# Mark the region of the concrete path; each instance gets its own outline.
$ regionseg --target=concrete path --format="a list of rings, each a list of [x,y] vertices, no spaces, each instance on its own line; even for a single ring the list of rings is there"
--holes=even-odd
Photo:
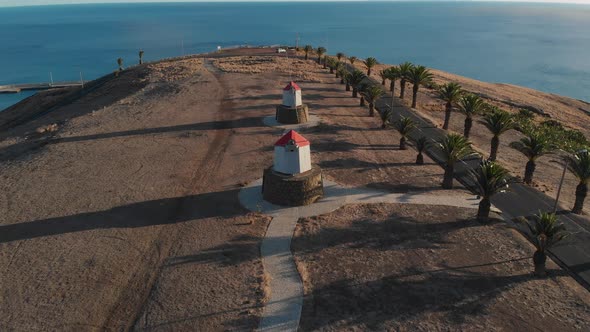
[[[473,195],[454,193],[448,196],[430,193],[391,193],[368,189],[343,187],[333,182],[324,180],[324,197],[312,205],[297,207],[283,207],[271,204],[263,200],[261,190],[262,180],[260,179],[245,187],[239,192],[239,199],[242,205],[252,211],[268,214],[273,217],[261,246],[261,254],[265,271],[270,278],[270,298],[263,310],[263,316],[259,327],[259,331],[297,331],[303,303],[303,285],[290,249],[292,237],[299,218],[325,214],[333,211],[347,204],[360,203],[398,203],[440,205],[477,209],[479,201]]]

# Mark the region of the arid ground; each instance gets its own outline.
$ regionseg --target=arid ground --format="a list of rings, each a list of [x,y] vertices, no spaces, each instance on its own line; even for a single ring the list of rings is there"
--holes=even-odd
[[[301,132],[311,141],[312,160],[323,168],[325,177],[345,185],[366,186],[400,192],[427,191],[439,196],[443,170],[426,157],[426,165],[415,166],[415,150],[398,151],[398,133],[381,129],[378,119],[370,116],[335,78],[312,61],[275,56],[265,50],[241,50],[208,57],[179,59],[129,68],[118,77],[104,78],[85,90],[45,91],[0,114],[0,240],[0,330],[46,330],[251,330],[257,326],[267,293],[265,277],[258,248],[270,219],[247,211],[238,204],[237,193],[243,185],[261,177],[263,168],[272,163],[272,146],[283,130],[264,126],[261,118],[274,114],[274,105],[281,102],[281,88],[290,80],[297,80],[302,88],[304,100],[323,123],[319,126]],[[579,286],[556,270],[557,277],[535,289],[527,280],[528,293],[501,292],[507,301],[536,301],[525,296],[534,291],[539,296],[556,299],[557,310],[570,310],[566,317],[587,314],[590,303]],[[521,239],[510,231],[481,232],[478,241],[509,246]],[[462,221],[474,211],[450,211],[439,220],[425,219],[419,222]],[[352,211],[347,207],[335,213],[342,225],[353,221],[363,209]],[[447,264],[482,264],[490,262],[487,256],[459,257]],[[518,270],[505,270],[503,276],[525,275],[531,263],[523,260]],[[303,328],[339,326],[313,323],[314,317],[303,317]],[[490,246],[501,257],[513,255],[502,246]],[[577,324],[565,319],[555,327],[575,328]],[[561,293],[582,292],[564,303]],[[564,202],[574,196],[569,186],[563,194]],[[542,178],[551,165],[539,168],[538,179]],[[522,244],[520,253],[531,256],[530,248]],[[387,275],[407,272],[403,266]],[[578,324],[584,329],[587,316]],[[492,315],[502,315],[491,306]],[[488,291],[492,286],[471,291]],[[438,210],[428,208],[428,216]],[[502,290],[508,283],[499,281]]]
[[[550,264],[550,278],[538,279],[531,274],[532,246],[499,220],[485,225],[474,220],[472,210],[451,207],[390,204],[368,205],[349,205],[330,214],[300,220],[292,247],[295,252],[299,270],[304,280],[305,297],[300,329],[304,331],[362,331],[366,330],[387,331],[581,331],[590,329],[590,294],[554,264]]]

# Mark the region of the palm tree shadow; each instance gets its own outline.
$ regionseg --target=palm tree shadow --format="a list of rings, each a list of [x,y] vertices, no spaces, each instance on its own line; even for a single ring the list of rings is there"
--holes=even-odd
[[[444,222],[422,222],[415,219],[393,213],[389,215],[386,221],[378,222],[368,217],[354,221],[350,227],[344,228],[338,228],[322,227],[320,231],[306,236],[305,240],[307,244],[304,248],[300,245],[299,238],[295,238],[293,247],[305,253],[317,252],[325,248],[340,246],[351,248],[368,248],[381,251],[415,249],[436,249],[452,243],[448,239],[449,234],[460,229],[483,226],[475,218],[455,220]],[[300,224],[305,228],[305,219]],[[500,223],[499,219],[495,221],[496,223]],[[322,217],[313,217],[317,219]]]
[[[176,197],[147,201],[120,206],[101,211],[23,222],[0,226],[0,243],[78,232],[99,229],[122,228],[135,228],[171,224],[189,221],[193,221],[213,217],[231,217],[244,214],[245,210],[240,205],[237,198],[238,189],[180,197]]]
[[[456,324],[462,324],[469,318],[486,314],[489,304],[502,293],[519,284],[534,279],[531,274],[500,276],[468,271],[442,271],[410,277],[394,275],[366,282],[360,282],[349,279],[333,282],[311,292],[305,296],[300,330],[316,330],[329,327],[336,322],[345,322],[345,326],[340,327],[366,326],[372,330],[387,330],[386,323],[390,321],[401,323],[414,319],[422,315],[441,314],[446,320]],[[564,274],[561,270],[556,274]]]
[[[196,254],[172,257],[163,265],[166,267],[173,267],[188,264],[214,263],[224,266],[234,266],[244,262],[248,262],[259,258],[260,248],[262,237],[247,235],[241,235],[232,239],[227,243],[204,250]]]

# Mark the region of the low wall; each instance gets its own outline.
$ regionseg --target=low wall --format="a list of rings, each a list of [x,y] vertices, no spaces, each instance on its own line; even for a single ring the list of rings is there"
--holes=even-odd
[[[276,106],[276,119],[278,123],[285,124],[296,124],[303,123],[307,122],[309,118],[308,107],[306,104],[301,105],[296,108],[291,108],[287,106],[281,105]]]
[[[264,200],[274,204],[285,206],[299,206],[311,204],[323,196],[323,180],[321,170],[318,166],[313,166],[311,170],[297,175],[287,175],[273,171],[272,166],[264,170],[262,192]]]

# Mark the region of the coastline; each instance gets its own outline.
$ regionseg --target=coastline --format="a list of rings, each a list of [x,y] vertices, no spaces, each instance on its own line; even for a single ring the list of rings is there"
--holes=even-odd
[[[283,129],[265,125],[263,119],[274,113],[285,82],[295,79],[302,88],[304,101],[321,121],[320,125],[300,131],[312,144],[312,158],[322,169],[322,176],[348,187],[370,188],[410,197],[419,192],[434,197],[458,194],[473,197],[459,182],[453,190],[440,189],[444,169],[426,154],[424,165],[417,166],[415,149],[399,150],[400,135],[394,130],[382,128],[378,117],[371,117],[340,81],[312,59],[278,57],[272,49],[236,49],[225,53],[199,55],[131,68],[95,84],[91,91],[68,91],[37,97],[60,105],[49,111],[29,101],[30,120],[14,123],[0,134],[0,210],[7,211],[0,216],[0,252],[2,307],[11,308],[2,324],[6,329],[35,330],[58,326],[101,330],[158,329],[189,330],[255,330],[273,291],[271,279],[260,256],[261,242],[266,236],[270,218],[258,212],[248,212],[239,203],[239,192],[262,176],[262,171],[272,163],[273,145]],[[508,314],[515,311],[535,317],[541,309],[551,308],[541,323],[559,330],[576,325],[587,326],[588,293],[569,275],[550,263],[551,279],[541,280],[530,277],[532,246],[513,230],[498,231],[507,225],[500,221],[483,225],[473,219],[475,209],[458,213],[456,209],[433,210],[422,205],[407,215],[414,223],[381,205],[360,209],[353,206],[341,217],[327,219],[337,225],[356,212],[364,219],[395,214],[391,229],[382,229],[378,234],[397,236],[407,230],[417,230],[416,236],[402,237],[402,248],[386,240],[384,250],[368,245],[369,255],[400,256],[400,262],[413,263],[416,255],[406,253],[405,244],[419,251],[422,263],[434,257],[425,271],[447,266],[465,266],[482,274],[475,284],[488,286],[470,293],[469,299],[489,298],[496,293],[499,301],[513,305],[512,309],[488,303],[487,326],[507,324],[521,331],[530,320]],[[406,100],[396,99],[396,109],[430,118],[435,126],[440,119],[442,102],[432,98],[429,88],[419,94],[419,108],[409,109]],[[502,138],[499,160],[521,168],[524,161],[505,146],[519,134],[512,131]],[[461,329],[461,322],[429,315],[418,320],[452,330]],[[490,135],[475,122],[473,140],[480,149],[487,151]],[[500,269],[486,263],[519,259],[516,268]],[[387,267],[384,275],[408,272],[397,265],[383,265],[381,260],[367,260]],[[549,162],[538,169],[538,178],[552,178],[549,168],[558,168]],[[561,201],[568,205],[573,195],[569,177]],[[456,299],[454,285],[463,285],[462,279],[440,286]],[[451,129],[457,131],[464,117],[455,113]],[[581,317],[581,322],[557,321],[567,313],[568,317]],[[431,298],[431,291],[417,293],[419,298]],[[456,238],[448,237],[450,229],[460,232]],[[461,253],[448,252],[452,245]],[[481,322],[482,314],[472,316]]]
[[[590,128],[590,102],[553,93],[545,92],[522,86],[505,83],[496,83],[483,81],[440,70],[435,68],[430,68],[434,75],[435,83],[446,82],[456,82],[462,85],[466,91],[477,94],[485,100],[508,110],[528,109],[546,118],[562,121],[564,125],[570,128],[584,131]],[[56,104],[46,102],[45,98],[55,96],[55,93],[43,93],[47,91],[38,91],[38,92],[5,109],[0,111],[0,130],[8,128],[10,123],[22,118],[29,119],[37,114],[44,114]],[[271,50],[281,45],[255,46],[243,45],[223,48],[223,52],[233,52],[231,56],[238,56],[244,53],[250,52],[254,55],[266,53],[272,54]],[[134,65],[126,69],[131,69],[152,64],[171,62],[194,58],[229,56],[222,53],[210,52],[165,58],[139,65]],[[72,91],[78,91],[78,88],[64,88],[60,89],[49,89],[48,91],[69,96],[71,101]],[[113,74],[109,73],[94,80],[85,83],[89,86],[94,86],[108,80]],[[378,71],[394,64],[379,64],[374,71],[373,77],[377,78]],[[435,105],[424,105],[430,110],[436,110]],[[62,102],[58,99],[58,105]],[[18,123],[23,123],[21,119]]]

